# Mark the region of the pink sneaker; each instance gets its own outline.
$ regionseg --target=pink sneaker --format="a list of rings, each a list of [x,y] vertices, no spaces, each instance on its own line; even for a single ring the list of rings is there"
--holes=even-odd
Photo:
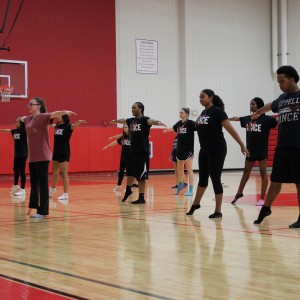
[[[259,199],[256,203],[255,205],[258,206],[263,206],[265,202],[263,201],[265,200]]]

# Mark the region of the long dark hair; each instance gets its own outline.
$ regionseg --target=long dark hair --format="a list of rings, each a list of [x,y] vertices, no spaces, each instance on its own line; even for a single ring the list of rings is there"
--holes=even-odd
[[[62,114],[62,119],[64,123],[65,124],[70,124],[70,119],[69,115],[65,114],[63,116]]]
[[[41,105],[40,111],[41,113],[45,113],[47,112],[47,108],[45,104],[45,102],[42,98],[36,97],[32,98],[37,102],[37,104]]]
[[[250,101],[254,100],[252,101],[255,101],[256,104],[258,109],[262,108],[264,106],[264,102],[261,98],[257,97],[254,98]]]
[[[124,124],[123,127],[122,138],[124,139],[129,138],[130,140],[130,133],[129,126],[126,124]],[[128,133],[126,134],[124,130],[124,126],[127,126],[128,128]]]
[[[222,99],[217,95],[215,94],[213,90],[209,89],[205,89],[201,91],[206,94],[210,97],[212,97],[212,102],[214,106],[217,106],[223,109],[224,111],[224,103]]]

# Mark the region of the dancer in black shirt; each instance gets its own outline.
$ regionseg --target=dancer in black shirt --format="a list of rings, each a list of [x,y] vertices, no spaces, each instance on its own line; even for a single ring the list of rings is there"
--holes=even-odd
[[[221,181],[221,175],[227,151],[226,142],[222,130],[223,126],[228,132],[237,142],[240,146],[243,154],[249,156],[249,153],[239,136],[231,124],[224,110],[224,105],[222,100],[210,89],[205,89],[200,94],[200,104],[205,107],[196,122],[196,127],[200,143],[199,162],[199,181],[196,195],[193,203],[187,215],[192,215],[196,209],[200,209],[200,202],[208,185],[208,179],[211,178],[215,195],[216,205],[214,213],[209,216],[209,218],[221,218],[222,216],[221,210],[223,195],[223,189]]]
[[[122,136],[118,135],[114,137],[119,137],[114,141],[109,144],[101,150],[105,150],[118,144],[122,146],[120,161],[120,165],[119,169],[117,186],[112,190],[117,191],[121,186],[124,176],[125,171],[129,156],[131,144],[131,141],[129,132],[129,128],[127,124],[123,124],[123,131]]]
[[[15,123],[16,129],[0,129],[0,132],[4,132],[11,133],[14,140],[14,164],[13,168],[14,172],[14,185],[12,186],[10,194],[16,196],[21,197],[25,197],[26,194],[25,189],[26,180],[26,176],[25,172],[26,162],[28,155],[27,137],[25,128],[25,124],[18,117]],[[18,185],[19,176],[21,180],[21,186]]]
[[[231,121],[240,121],[241,127],[246,128],[246,145],[251,155],[245,159],[245,165],[243,173],[238,190],[235,197],[231,203],[235,204],[239,198],[243,197],[243,191],[246,184],[249,179],[252,169],[256,161],[258,161],[262,181],[261,186],[261,192],[260,199],[256,203],[257,206],[263,206],[268,183],[267,169],[268,155],[268,141],[271,128],[275,128],[277,124],[276,118],[262,114],[258,119],[252,120],[250,115],[242,117],[235,117],[228,119]],[[256,97],[250,101],[250,109],[251,113],[255,113],[256,111],[264,106],[264,101],[260,98]]]
[[[273,165],[271,176],[271,183],[267,193],[265,204],[262,207],[259,214],[258,219],[254,221],[254,224],[260,224],[266,216],[271,215],[271,205],[281,190],[282,183],[295,183],[297,190],[299,211],[300,209],[300,133],[300,91],[297,83],[299,82],[299,76],[296,70],[290,66],[281,66],[277,71],[277,79],[280,89],[284,92],[279,97],[279,98],[259,109],[252,117],[253,119],[257,118],[262,114],[271,110],[275,113],[278,113],[278,141],[274,156]],[[300,212],[297,221],[288,226],[291,228],[300,228]]]
[[[155,125],[167,127],[161,122],[144,116],[144,105],[140,102],[135,102],[132,106],[132,113],[134,117],[127,119],[123,119],[113,120],[112,123],[127,124],[130,130],[131,140],[131,145],[129,159],[127,167],[127,185],[125,194],[122,200],[124,203],[132,193],[131,189],[135,178],[139,181],[139,199],[130,203],[136,204],[140,204],[145,203],[144,195],[146,183],[145,180],[148,177],[147,164],[149,161],[149,135],[151,126]]]
[[[69,193],[68,195],[69,187],[69,183],[68,170],[70,158],[70,144],[69,142],[72,135],[74,129],[83,124],[88,123],[84,120],[80,120],[73,124],[70,124],[70,119],[68,115],[63,115],[57,118],[57,123],[54,130],[54,147],[52,159],[52,186],[49,191],[49,199],[53,196],[56,191],[56,187],[58,180],[59,176],[59,172],[61,172],[63,181],[64,193],[56,199],[62,201],[69,200]]]

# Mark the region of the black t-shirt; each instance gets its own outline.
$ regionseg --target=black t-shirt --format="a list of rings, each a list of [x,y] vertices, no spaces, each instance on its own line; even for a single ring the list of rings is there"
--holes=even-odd
[[[277,124],[276,119],[270,116],[264,114],[255,120],[251,120],[251,116],[245,116],[240,118],[241,127],[246,128],[246,138],[247,148],[250,153],[250,157],[255,157],[259,158],[268,157],[268,140],[271,128],[275,128]]]
[[[205,152],[209,152],[218,151],[226,147],[226,143],[222,129],[221,122],[229,118],[228,117],[224,110],[219,107],[215,106],[211,106],[208,110],[203,110],[201,114],[196,121],[196,129],[198,134],[201,150]]]
[[[58,124],[55,126],[54,137],[54,146],[53,155],[64,155],[69,156],[70,154],[70,146],[69,141],[73,132],[72,127],[71,129],[72,124]]]
[[[180,154],[186,154],[190,152],[194,152],[194,140],[195,122],[191,120],[187,119],[186,121],[182,122],[182,120],[181,120],[174,125],[173,128],[175,132],[176,134],[177,132],[177,153]]]
[[[123,136],[118,139],[117,140],[118,144],[121,145],[122,145],[121,157],[121,161],[126,161],[128,157],[129,151],[130,153],[131,141],[129,136],[125,137],[123,137]]]
[[[292,93],[284,93],[279,96],[279,98],[273,101],[271,108],[274,113],[278,113],[278,146],[285,147],[295,147],[300,148],[300,114],[299,116],[300,110],[300,91]]]
[[[131,133],[131,152],[140,153],[149,153],[149,142],[148,138],[149,138],[150,129],[152,125],[148,125],[147,121],[151,118],[143,116],[139,118],[137,118],[133,117],[126,120],[126,121]]]
[[[26,131],[25,127],[21,127],[16,129],[11,130],[11,133],[14,140],[14,157],[17,158],[26,158],[28,157],[28,153],[27,138]]]

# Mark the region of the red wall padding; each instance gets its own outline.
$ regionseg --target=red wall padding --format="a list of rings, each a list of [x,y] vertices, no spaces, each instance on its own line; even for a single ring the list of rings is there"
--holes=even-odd
[[[100,151],[103,147],[111,142],[108,138],[122,132],[122,130],[118,128],[88,127],[79,127],[75,129],[71,139],[71,159],[69,167],[69,172],[88,172],[111,171],[117,171],[119,166],[120,152],[121,146],[118,145],[103,151]],[[172,169],[173,165],[169,162],[169,158],[172,148],[174,136],[174,133],[163,134],[161,129],[151,129],[151,137],[150,139],[153,143],[153,157],[150,161],[150,169],[153,170]],[[0,174],[13,174],[13,139],[11,134],[1,132],[0,135],[1,144],[0,149]],[[53,135],[54,129],[50,128],[49,130],[51,143],[53,146]],[[0,126],[0,128],[5,128],[4,126]]]
[[[78,113],[81,119],[86,119],[90,125],[105,126],[105,121],[116,118],[116,45],[115,22],[115,0],[25,0],[20,14],[13,31],[5,45],[11,48],[10,52],[0,51],[1,59],[28,61],[29,98],[37,96],[45,99],[49,111],[66,109],[73,110]],[[12,124],[17,117],[28,114],[27,106],[28,100],[14,100],[10,103],[0,103],[0,125]],[[12,1],[6,31],[0,34],[0,44],[3,45],[13,20],[20,1]],[[6,1],[0,1],[0,11],[4,11]]]

